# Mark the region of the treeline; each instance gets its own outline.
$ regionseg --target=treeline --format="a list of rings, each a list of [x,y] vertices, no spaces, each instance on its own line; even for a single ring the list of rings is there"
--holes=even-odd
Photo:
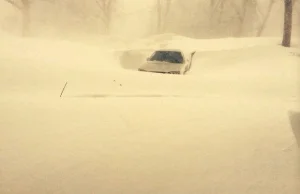
[[[22,18],[21,27],[22,35],[27,36],[32,34],[34,30],[34,26],[52,26],[60,30],[70,30],[103,34],[109,34],[113,31],[117,31],[127,27],[124,24],[128,17],[136,17],[141,20],[136,25],[135,29],[145,29],[146,33],[151,34],[156,34],[170,32],[197,38],[246,37],[244,36],[257,37],[262,36],[269,22],[271,13],[276,6],[280,6],[284,12],[279,16],[285,24],[282,30],[284,35],[283,45],[289,45],[293,25],[292,16],[298,13],[297,11],[293,12],[298,7],[299,0],[191,0],[187,1],[177,0],[155,0],[149,1],[147,6],[138,10],[132,12],[128,12],[123,8],[129,5],[130,0],[52,0],[4,0],[18,10]],[[127,25],[128,29],[132,27],[129,21]]]

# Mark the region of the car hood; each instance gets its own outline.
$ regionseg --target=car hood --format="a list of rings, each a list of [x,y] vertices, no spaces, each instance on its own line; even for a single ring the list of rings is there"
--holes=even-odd
[[[139,68],[145,71],[158,72],[167,72],[176,71],[180,71],[183,64],[177,64],[165,62],[146,62]]]

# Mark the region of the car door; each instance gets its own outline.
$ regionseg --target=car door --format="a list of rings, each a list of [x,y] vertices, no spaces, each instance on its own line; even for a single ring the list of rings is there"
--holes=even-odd
[[[191,68],[194,55],[196,52],[197,51],[195,51],[191,53],[189,64],[188,69],[189,71]]]
[[[194,52],[192,52],[188,58],[187,57],[186,64],[185,65],[183,74],[187,74],[185,73],[187,72],[191,69],[193,58],[196,52],[195,50]]]
[[[193,58],[193,57],[196,52],[195,50],[194,52],[192,52],[187,60],[187,63],[189,64],[186,64],[184,72],[184,74],[191,69]]]

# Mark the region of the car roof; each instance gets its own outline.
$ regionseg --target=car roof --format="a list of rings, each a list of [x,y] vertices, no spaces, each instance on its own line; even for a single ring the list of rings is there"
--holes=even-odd
[[[178,49],[155,49],[154,48],[153,53],[159,51],[174,51],[172,52],[176,51],[174,52],[179,52],[185,57],[189,56],[192,52],[195,52],[195,50],[183,50],[185,51]]]

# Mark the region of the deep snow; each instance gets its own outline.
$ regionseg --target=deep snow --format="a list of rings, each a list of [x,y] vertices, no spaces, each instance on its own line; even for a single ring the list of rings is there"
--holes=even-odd
[[[295,108],[297,103],[297,94],[298,58],[290,52],[297,52],[296,48],[288,49],[279,46],[280,39],[274,38],[261,38],[205,40],[194,40],[169,34],[138,41],[130,45],[113,43],[109,46],[98,46],[66,41],[33,39],[35,38],[21,39],[2,34],[0,49],[0,108],[0,194],[18,194],[69,193],[76,194],[99,193],[115,194],[120,193],[154,193],[158,194],[205,193],[223,194],[227,193],[298,194],[299,175],[297,145],[288,121],[288,111]],[[138,72],[131,68],[123,69],[117,56],[124,51],[133,49],[138,53],[142,50],[156,48],[160,46],[185,48],[197,50],[191,72],[184,76],[154,74]],[[62,98],[58,98],[62,88],[67,80],[68,84]],[[117,48],[112,45],[124,45]]]

